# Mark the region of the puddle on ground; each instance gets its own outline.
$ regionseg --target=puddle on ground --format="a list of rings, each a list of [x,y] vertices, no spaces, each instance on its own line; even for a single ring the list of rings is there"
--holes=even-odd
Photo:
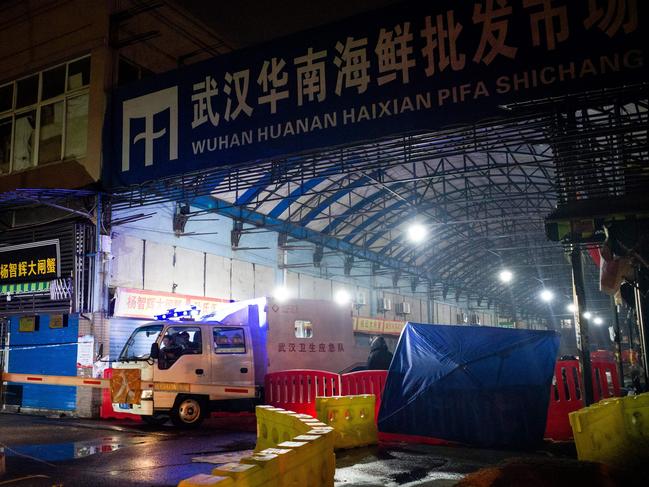
[[[108,453],[130,445],[141,442],[124,441],[124,439],[113,437],[100,438],[100,439],[76,442],[56,443],[33,445],[20,445],[7,448],[5,452],[7,456],[22,456],[31,457],[40,460],[51,462],[77,459],[100,453]]]
[[[233,462],[239,462],[243,458],[251,455],[255,452],[252,450],[242,450],[244,451],[226,452],[213,455],[204,455],[197,457],[192,457],[192,462],[196,462],[218,464],[223,464]]]

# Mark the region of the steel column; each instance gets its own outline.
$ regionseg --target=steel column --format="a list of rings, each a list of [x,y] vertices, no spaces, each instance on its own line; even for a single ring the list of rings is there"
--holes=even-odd
[[[647,340],[649,337],[646,333],[643,312],[644,312],[642,298],[642,294],[640,288],[640,277],[639,272],[636,268],[636,277],[634,285],[634,292],[636,316],[639,333],[641,349],[641,357],[643,369],[645,391],[649,390],[649,384],[647,368],[649,363],[648,354],[648,344]]]
[[[619,319],[618,308],[615,302],[615,298],[611,296],[611,301],[613,309],[614,321],[614,330],[615,352],[615,356],[618,368],[619,377],[621,386],[624,386],[624,380],[623,365],[622,356],[621,337],[621,333]]]
[[[578,247],[574,246],[571,253],[573,289],[575,304],[577,308],[575,315],[575,324],[577,335],[577,345],[580,356],[584,405],[587,406],[591,405],[594,401],[591,360],[590,360],[589,327],[589,320],[584,317],[583,313],[586,309],[585,289],[584,284],[581,251]]]

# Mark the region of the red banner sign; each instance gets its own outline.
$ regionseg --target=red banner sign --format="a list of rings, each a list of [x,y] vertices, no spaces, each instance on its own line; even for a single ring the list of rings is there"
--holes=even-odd
[[[187,295],[158,291],[153,291],[123,288],[118,288],[117,291],[114,315],[120,317],[152,319],[155,315],[160,314],[172,308],[176,308],[195,304],[202,314],[211,312],[215,310],[219,307],[231,301],[226,299]]]

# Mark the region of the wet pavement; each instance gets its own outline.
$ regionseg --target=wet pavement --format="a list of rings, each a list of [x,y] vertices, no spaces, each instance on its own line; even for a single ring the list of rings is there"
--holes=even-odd
[[[209,473],[214,465],[234,461],[249,454],[255,443],[255,418],[251,415],[211,418],[197,431],[179,431],[170,426],[154,427],[129,421],[97,421],[72,418],[50,418],[12,414],[0,414],[0,447],[5,449],[6,474],[0,477],[0,486],[171,486],[197,473]],[[541,459],[551,457],[574,459],[574,449],[565,447],[536,452],[518,452],[396,443],[391,443],[378,446],[337,451],[336,487],[442,486],[453,485],[467,474],[482,468],[499,464],[511,458]]]
[[[175,486],[179,481],[195,474],[209,472],[212,466],[191,460],[197,457],[244,452],[255,447],[255,421],[253,416],[218,418],[211,418],[197,431],[179,431],[170,426],[156,427],[129,421],[97,421],[72,418],[50,418],[11,414],[0,414],[0,447],[5,449],[6,475],[0,477],[0,486],[152,486]],[[225,457],[224,462],[233,461]]]

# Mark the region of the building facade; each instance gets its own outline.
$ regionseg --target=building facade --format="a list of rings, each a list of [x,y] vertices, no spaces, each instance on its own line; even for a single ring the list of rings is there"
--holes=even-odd
[[[115,359],[133,328],[151,318],[158,309],[192,302],[207,310],[223,302],[266,296],[282,285],[298,298],[332,300],[340,289],[350,293],[357,340],[366,342],[373,334],[386,333],[393,345],[404,321],[462,324],[499,325],[496,309],[467,296],[433,294],[425,285],[392,271],[375,272],[368,263],[363,272],[350,272],[350,262],[341,252],[328,252],[309,244],[298,243],[271,229],[261,229],[227,216],[205,213],[181,200],[151,204],[146,199],[114,209],[111,196],[103,192],[102,182],[104,126],[112,88],[217,56],[232,48],[225,40],[173,3],[117,0],[93,3],[93,9],[83,0],[7,1],[0,16],[0,278],[0,365],[6,372],[93,376]],[[2,407],[24,411],[57,411],[84,416],[96,416],[101,397],[90,389],[11,384],[3,391]],[[512,319],[505,326],[517,326]]]
[[[227,47],[210,30],[172,5],[120,0],[90,3],[80,0],[6,1],[0,15],[0,268],[0,368],[5,371],[62,375],[93,375],[92,361],[80,357],[89,355],[96,359],[109,345],[107,267],[111,220],[109,200],[101,190],[103,124],[111,88],[214,55]],[[90,390],[10,384],[3,391],[3,407],[24,410],[54,410],[88,417],[97,414],[98,394]]]

